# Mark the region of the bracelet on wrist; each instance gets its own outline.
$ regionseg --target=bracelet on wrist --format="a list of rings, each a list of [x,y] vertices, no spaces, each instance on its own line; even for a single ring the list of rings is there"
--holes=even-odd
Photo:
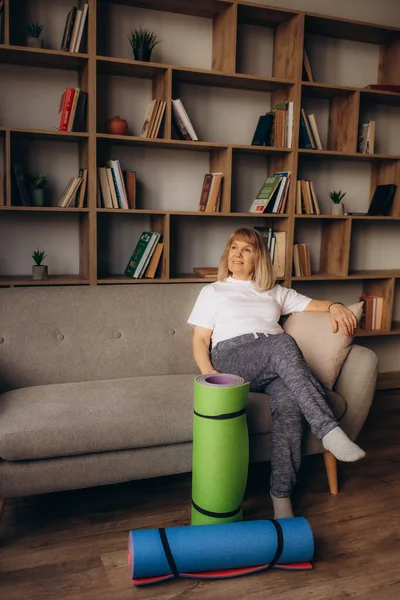
[[[345,305],[341,302],[332,302],[328,307],[328,312],[330,312],[330,309],[332,305],[339,304],[343,306]]]

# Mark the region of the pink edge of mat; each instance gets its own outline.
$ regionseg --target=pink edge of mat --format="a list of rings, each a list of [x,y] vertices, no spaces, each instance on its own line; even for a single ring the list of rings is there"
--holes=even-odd
[[[266,564],[255,567],[249,567],[197,573],[180,573],[180,577],[185,578],[194,578],[201,579],[205,578],[210,579],[214,579],[231,578],[263,571],[270,565]],[[281,565],[277,563],[274,568],[278,569],[298,571],[299,570],[313,570],[313,565],[308,562],[301,562]],[[138,578],[133,578],[131,582],[135,585],[145,585],[168,580],[175,577],[171,574],[158,577]]]

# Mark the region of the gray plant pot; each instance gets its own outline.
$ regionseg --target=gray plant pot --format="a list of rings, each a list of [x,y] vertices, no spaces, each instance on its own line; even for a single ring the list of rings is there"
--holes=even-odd
[[[27,45],[28,47],[37,48],[42,48],[43,46],[43,40],[42,38],[32,37],[28,37],[27,40]]]
[[[343,215],[344,211],[344,205],[341,203],[333,203],[332,201],[331,214],[334,215]]]
[[[35,280],[44,280],[48,278],[48,269],[47,265],[43,265],[37,266],[39,265],[33,265],[32,268],[32,279]]]
[[[32,188],[32,201],[34,206],[44,206],[44,188]]]

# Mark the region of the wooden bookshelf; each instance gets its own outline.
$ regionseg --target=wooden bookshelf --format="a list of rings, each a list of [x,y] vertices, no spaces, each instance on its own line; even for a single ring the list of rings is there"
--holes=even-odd
[[[15,250],[21,219],[34,229],[47,219],[56,219],[60,226],[69,223],[71,235],[78,245],[80,272],[75,276],[55,274],[45,282],[34,282],[28,277],[0,272],[0,285],[90,285],[186,282],[211,282],[184,271],[177,254],[176,238],[184,233],[189,244],[200,236],[201,227],[217,231],[224,227],[251,224],[269,225],[287,232],[286,285],[342,282],[360,282],[365,292],[385,294],[385,330],[358,334],[362,337],[400,336],[399,321],[394,319],[394,307],[399,298],[400,262],[377,269],[355,263],[357,248],[354,240],[372,244],[377,236],[385,236],[386,228],[400,233],[400,147],[390,140],[373,154],[361,154],[356,151],[360,119],[381,107],[400,112],[400,94],[367,89],[363,85],[333,81],[302,81],[303,50],[310,36],[318,36],[322,43],[330,38],[375,45],[379,60],[369,83],[394,84],[400,58],[400,29],[237,0],[102,0],[90,0],[83,51],[79,53],[62,52],[57,48],[32,49],[25,46],[22,22],[32,8],[33,0],[21,3],[22,14],[11,0],[5,0],[5,19],[4,44],[0,45],[0,68],[16,67],[24,75],[39,68],[43,82],[54,76],[74,77],[76,84],[88,92],[87,130],[79,132],[59,132],[49,122],[48,126],[25,126],[22,119],[7,117],[0,124],[0,171],[5,174],[5,206],[0,207],[1,219],[16,233]],[[182,94],[194,99],[199,88],[211,94],[209,108],[213,109],[214,94],[224,93],[242,98],[265,98],[266,110],[276,102],[290,100],[294,102],[293,148],[259,147],[250,145],[253,129],[248,131],[248,142],[235,138],[234,131],[199,136],[199,142],[174,140],[171,134],[171,99]],[[115,32],[108,25],[121,10],[134,11],[146,10],[146,18],[164,13],[188,18],[195,36],[197,24],[209,27],[210,47],[205,48],[210,67],[182,64],[179,59],[163,58],[162,44],[154,62],[140,62],[118,52]],[[399,187],[389,216],[313,215],[295,215],[295,182],[301,172],[314,164],[327,171],[338,162],[348,170],[365,169],[367,186],[363,192],[367,206],[377,184],[396,183]],[[159,201],[141,201],[152,184],[150,169],[137,173],[140,184],[137,208],[129,210],[97,208],[97,167],[108,157],[118,158],[120,153],[132,163],[162,165],[165,158],[174,166],[176,178],[181,160],[197,168],[193,188],[185,178],[187,201],[175,206],[164,199],[172,197],[172,191],[162,188]],[[75,162],[78,167],[88,169],[88,203],[83,209],[62,209],[54,205],[42,207],[19,206],[15,200],[12,181],[12,166],[15,156],[26,154],[27,162],[33,164],[37,149],[54,160],[57,155],[66,161],[66,179],[70,176],[67,165]],[[103,244],[111,244],[132,227],[131,249],[135,246],[140,230],[151,226],[163,235],[165,245],[161,267],[155,280],[130,280],[123,276],[123,265],[131,254],[123,246],[124,259],[107,266]],[[260,186],[264,178],[261,170],[291,170],[292,181],[285,215],[256,215],[244,212],[237,188],[246,189],[247,170],[253,166]],[[326,145],[322,151],[298,148],[301,106],[308,104],[326,107]],[[197,164],[203,165],[202,170],[223,170],[226,174],[221,213],[203,215],[195,210],[201,190]],[[140,101],[132,113],[132,126],[127,136],[106,134],[106,119],[111,117],[114,106],[118,107],[118,90],[124,83],[139,93]],[[314,231],[322,236],[313,253],[319,265],[310,277],[292,277],[293,246],[299,234],[314,244]],[[141,138],[138,124],[144,116],[144,97],[164,99],[167,103],[164,127],[158,139]],[[253,68],[246,58],[249,31],[261,31],[261,38],[270,39],[271,62],[269,67]],[[233,130],[248,108],[245,103],[231,121]],[[55,13],[58,9],[46,0],[37,0]],[[198,129],[214,133],[199,118]],[[114,105],[108,105],[108,96],[114,96]],[[40,102],[36,100],[33,108],[38,111]],[[121,117],[127,102],[121,104]]]

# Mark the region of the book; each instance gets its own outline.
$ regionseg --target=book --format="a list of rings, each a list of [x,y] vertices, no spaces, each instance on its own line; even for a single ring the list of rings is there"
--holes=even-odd
[[[270,145],[270,139],[272,126],[274,115],[272,111],[260,116],[252,139],[251,145],[260,146],[266,146]]]
[[[381,215],[385,216],[389,215],[390,209],[395,195],[397,190],[397,185],[393,184],[385,184],[383,185],[377,185],[374,192],[368,211],[368,215]]]
[[[61,45],[60,50],[68,52],[69,50],[71,39],[72,34],[77,11],[76,6],[72,7],[67,16],[65,24],[63,36]]]
[[[157,99],[153,99],[148,106],[145,117],[140,134],[140,137],[149,137],[150,126],[154,120],[155,114],[157,110],[159,101]]]
[[[107,166],[105,168],[110,195],[111,197],[112,207],[116,209],[121,208],[121,206],[119,203],[116,190],[116,187],[113,175],[113,170],[111,167]]]
[[[172,106],[173,110],[172,111],[172,133],[173,139],[184,140],[192,140],[183,122],[180,118],[173,105]]]
[[[152,256],[156,248],[157,244],[160,239],[161,235],[156,232],[152,232],[152,238],[149,243],[138,265],[137,270],[134,275],[134,278],[142,278],[148,266]]]
[[[82,15],[76,41],[73,52],[79,53],[86,21],[88,10],[88,3],[85,3],[82,8]]]
[[[66,208],[71,205],[82,179],[81,177],[71,177],[68,182],[66,186],[58,203],[58,206],[62,208]]]
[[[158,242],[153,253],[148,266],[145,272],[145,278],[154,278],[161,258],[164,246],[164,243]]]
[[[18,192],[21,205],[25,206],[29,206],[31,204],[31,200],[25,176],[23,172],[22,167],[19,163],[14,163],[13,166],[14,177]]]
[[[310,140],[311,146],[312,149],[316,149],[317,145],[314,137],[313,134],[308,115],[307,114],[304,109],[301,109],[301,116],[307,132],[308,139]]]
[[[291,148],[292,144],[293,125],[294,111],[294,104],[291,100],[275,104],[274,110],[276,111],[278,121],[277,122],[279,129],[279,146],[284,147]]]
[[[78,208],[83,208],[85,204],[85,200],[87,184],[87,177],[88,171],[85,167],[84,169],[80,169],[79,174],[82,180],[79,191],[79,195],[77,205]]]
[[[204,176],[203,184],[202,188],[199,202],[198,207],[198,211],[202,212],[206,212],[206,209],[212,183],[213,179],[213,173],[206,173]]]
[[[375,121],[370,121],[359,125],[357,147],[357,151],[364,154],[374,154],[375,134]]]
[[[281,177],[281,180],[277,189],[273,197],[274,202],[273,202],[271,210],[269,212],[276,214],[280,212],[285,198],[287,196],[290,184],[291,171],[282,171],[280,172],[275,172],[273,177]],[[271,202],[272,204],[272,197]]]
[[[250,207],[249,212],[260,213],[267,212],[270,207],[271,200],[282,178],[281,176],[273,176],[271,177],[267,177],[260,189],[255,199],[252,203]]]
[[[322,144],[317,125],[316,121],[315,116],[314,114],[309,114],[308,116],[309,122],[314,139],[316,144],[316,148],[321,150],[323,149]]]
[[[124,178],[127,196],[128,205],[129,209],[136,209],[136,188],[137,184],[136,179],[136,172],[132,171],[124,171]]]
[[[173,105],[173,109],[177,117],[178,123],[179,124],[182,122],[189,136],[192,141],[199,141],[196,133],[181,100],[179,98],[172,100]]]
[[[74,121],[77,107],[78,101],[80,94],[80,88],[75,88],[75,92],[73,98],[72,104],[67,126],[67,131],[72,131]]]
[[[87,92],[80,90],[78,96],[72,127],[72,131],[86,131],[86,122],[87,102],[88,96]]]
[[[286,250],[286,232],[278,231],[274,232],[275,242],[275,247],[274,252],[273,265],[276,275],[280,278],[285,276]]]
[[[4,0],[0,0],[0,44],[3,44],[4,42]]]
[[[82,18],[83,12],[81,9],[77,9],[77,10],[73,27],[69,46],[68,51],[69,52],[74,52],[74,50],[77,40],[78,34],[80,27],[80,23]]]
[[[125,275],[135,278],[140,278],[149,263],[151,256],[160,237],[160,234],[155,232],[144,231],[141,235],[125,270]]]
[[[396,93],[400,93],[400,85],[386,84],[371,84],[367,86],[366,85],[364,89],[376,90],[380,91],[384,91]]]
[[[208,213],[213,212],[217,212],[221,192],[223,176],[223,173],[212,173],[212,179],[206,205],[204,212]]]
[[[311,149],[313,148],[312,141],[310,134],[306,125],[306,122],[303,115],[303,110],[300,115],[300,122],[299,143],[299,147],[302,148],[307,149]]]
[[[61,97],[59,108],[59,112],[60,120],[58,129],[61,131],[67,131],[74,97],[75,93],[75,88],[66,88]]]
[[[98,177],[100,186],[103,208],[114,208],[113,204],[110,190],[106,171],[106,167],[98,167]]]
[[[119,207],[125,209],[129,208],[124,180],[119,160],[108,160],[107,166],[111,167]]]
[[[306,277],[311,276],[311,264],[310,249],[308,244],[299,243],[294,245],[293,254],[293,259],[294,273],[296,277]]]
[[[218,269],[218,267],[197,267],[193,268],[193,270],[194,274],[195,273],[199,276],[205,278],[213,278],[217,277]]]
[[[306,82],[307,81],[312,82],[314,81],[310,64],[306,50],[304,48],[303,57],[303,65],[305,77]]]
[[[152,129],[151,128],[149,137],[154,139],[158,137],[161,126],[163,119],[167,103],[164,101],[160,100],[155,118],[154,125]]]

